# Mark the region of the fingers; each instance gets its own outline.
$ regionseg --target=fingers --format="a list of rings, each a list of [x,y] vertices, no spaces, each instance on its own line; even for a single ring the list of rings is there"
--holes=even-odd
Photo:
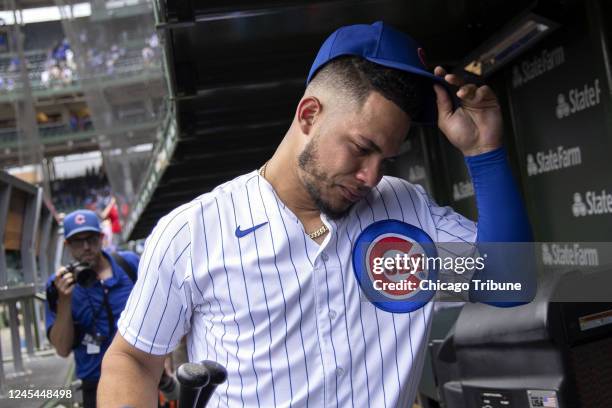
[[[452,115],[453,111],[453,105],[450,97],[442,86],[435,84],[434,87],[434,91],[436,95],[437,108],[438,112],[439,119],[446,116]]]
[[[457,95],[460,99],[468,101],[473,101],[476,96],[477,92],[478,89],[476,85],[472,84],[466,84],[468,85],[464,85],[457,91]]]
[[[446,82],[454,86],[458,87],[457,95],[460,99],[476,103],[494,98],[495,96],[491,88],[485,85],[478,87],[477,85],[469,83],[466,84],[465,80],[460,76],[453,74],[448,74],[444,68],[438,65],[434,70],[434,76],[443,77]]]
[[[72,293],[75,282],[73,273],[68,273],[65,268],[60,268],[56,274],[54,281],[54,283],[60,295],[68,295]]]
[[[459,87],[463,86],[466,82],[460,76],[453,74],[448,74],[444,68],[440,66],[436,66],[434,70],[434,75],[438,76],[439,77],[443,77],[445,81],[452,85]]]
[[[476,100],[479,102],[492,100],[496,100],[496,98],[495,94],[489,86],[485,85],[480,87],[479,87],[476,92]]]

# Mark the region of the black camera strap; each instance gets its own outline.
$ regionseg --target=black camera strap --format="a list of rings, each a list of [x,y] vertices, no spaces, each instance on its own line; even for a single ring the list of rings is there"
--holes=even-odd
[[[103,289],[103,300],[104,306],[106,309],[108,322],[109,332],[108,331],[109,338],[112,338],[114,333],[113,334],[114,328],[114,318],[111,306],[109,301],[108,294],[109,289],[105,286]]]
[[[109,288],[104,286],[103,287],[103,297],[102,306],[106,311],[108,323],[108,334],[109,338],[112,338],[114,329],[114,316],[110,304],[108,296]],[[90,296],[87,294],[88,301],[92,311],[93,320],[92,324],[94,331],[93,335],[95,335],[96,327],[96,322],[101,312],[102,308],[100,308],[96,311],[91,300]]]

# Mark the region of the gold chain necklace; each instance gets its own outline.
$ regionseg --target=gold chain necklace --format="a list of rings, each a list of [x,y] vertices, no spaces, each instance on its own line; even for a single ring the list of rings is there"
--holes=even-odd
[[[315,231],[311,233],[308,233],[309,238],[314,239],[315,239],[323,235],[329,231],[327,226],[323,223],[320,228],[319,228]],[[260,168],[259,173],[259,175],[264,178],[265,178],[265,174],[268,162],[267,162]]]

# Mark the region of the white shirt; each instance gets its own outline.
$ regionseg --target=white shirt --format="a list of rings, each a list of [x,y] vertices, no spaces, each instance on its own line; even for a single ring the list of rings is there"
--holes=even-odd
[[[210,407],[411,407],[421,374],[433,308],[432,302],[411,313],[393,314],[378,309],[364,299],[354,275],[351,260],[353,244],[360,232],[374,221],[396,219],[421,228],[436,242],[475,241],[475,224],[447,208],[434,205],[421,187],[393,177],[384,177],[365,199],[355,205],[344,219],[334,221],[321,217],[331,231],[320,246],[308,237],[296,216],[281,202],[270,184],[255,171],[230,181],[176,209],[160,220],[147,242],[140,264],[138,281],[119,322],[119,331],[127,341],[145,352],[160,355],[172,351],[186,333],[189,361],[214,360],[228,368],[228,381],[219,386],[209,403]],[[238,238],[235,229],[243,231],[263,223],[251,233]]]

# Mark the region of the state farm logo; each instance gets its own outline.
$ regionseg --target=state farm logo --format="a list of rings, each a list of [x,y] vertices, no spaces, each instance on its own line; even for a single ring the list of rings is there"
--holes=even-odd
[[[582,194],[576,192],[573,196],[572,213],[575,217],[579,217],[595,215],[603,215],[612,213],[612,194],[607,193],[605,189],[600,192],[592,191],[587,191],[585,194],[585,200],[583,201]]]
[[[559,119],[563,119],[577,113],[598,105],[601,100],[601,91],[599,83],[599,79],[595,79],[594,83],[591,85],[587,83],[581,88],[574,88],[569,91],[566,99],[566,93],[561,93],[557,95],[556,116]]]
[[[473,184],[469,181],[461,181],[453,184],[453,200],[457,201],[468,198],[474,196],[474,191]]]
[[[547,266],[554,266],[558,265],[569,266],[599,266],[599,254],[597,249],[595,248],[582,247],[579,243],[567,244],[569,243],[559,244],[558,243],[550,244],[542,243],[542,263]]]
[[[545,49],[540,53],[529,59],[523,61],[518,65],[514,65],[512,72],[512,85],[514,89],[522,86],[533,79],[557,67],[565,62],[564,51],[563,47],[560,46],[551,50]]]
[[[544,173],[560,170],[566,168],[580,165],[582,163],[581,156],[581,151],[579,146],[567,148],[558,145],[556,149],[550,149],[547,151],[541,151],[534,154],[527,154],[526,159],[526,169],[529,177]]]

